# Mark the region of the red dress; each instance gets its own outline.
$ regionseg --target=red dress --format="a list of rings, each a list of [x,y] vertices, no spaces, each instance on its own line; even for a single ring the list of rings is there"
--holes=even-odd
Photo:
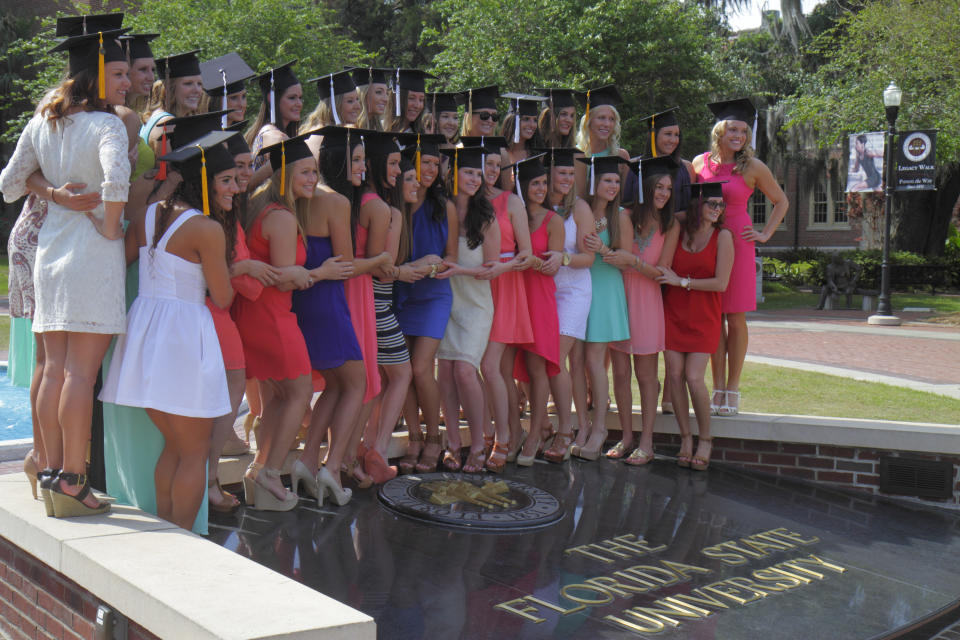
[[[230,314],[230,308],[221,308],[214,304],[208,296],[206,300],[206,304],[211,313],[217,333],[226,371],[245,369],[243,346],[239,332],[233,319]],[[231,279],[231,284],[236,293],[235,300],[241,296],[251,301],[257,300],[264,288],[259,281],[249,275],[241,275]],[[250,259],[250,254],[242,227],[238,221],[234,251],[234,263]]]
[[[381,382],[377,359],[378,349],[372,275],[367,273],[350,278],[344,282],[345,294],[355,333],[361,349],[366,375],[366,391],[363,401],[368,402],[381,391]],[[366,258],[366,246],[368,238],[368,229],[358,224],[355,231],[356,243],[356,259]]]
[[[505,344],[521,344],[533,342],[534,337],[522,272],[511,270],[490,281],[494,307],[494,317],[489,340]],[[516,251],[516,243],[512,224],[507,205],[511,192],[505,191],[491,201],[500,230],[501,240],[500,250],[502,262],[512,259]]]
[[[514,370],[514,377],[525,382],[529,381],[524,352],[528,351],[542,357],[546,362],[546,368],[549,378],[559,374],[559,323],[556,298],[556,284],[552,275],[546,275],[532,268],[521,272],[533,331],[533,340],[529,343],[519,345],[516,356]],[[533,255],[542,257],[548,249],[548,223],[555,213],[549,210],[538,228],[531,232],[531,246]]]
[[[721,293],[714,291],[687,290],[678,286],[667,286],[664,300],[666,350],[688,353],[714,353],[718,346],[721,334]],[[673,260],[672,269],[678,276],[699,279],[715,277],[719,230],[714,229],[704,250],[692,254],[683,247],[684,234],[680,237]]]
[[[247,377],[262,380],[272,379],[277,380],[292,379],[311,373],[311,366],[306,345],[295,316],[291,310],[292,291],[281,291],[274,287],[265,287],[257,300],[252,301],[242,296],[235,298],[232,311],[243,344]],[[271,203],[258,215],[251,228],[248,243],[251,258],[271,264],[269,243],[262,234],[262,223],[267,214],[275,210],[289,211],[277,203]],[[306,258],[306,248],[298,236],[295,261],[296,265],[304,265]]]

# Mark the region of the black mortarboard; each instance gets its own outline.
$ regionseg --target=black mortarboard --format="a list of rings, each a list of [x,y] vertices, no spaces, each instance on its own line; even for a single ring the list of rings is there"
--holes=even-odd
[[[324,149],[346,147],[348,140],[352,139],[359,141],[364,130],[336,125],[328,125],[311,132],[315,135],[322,136],[320,149]]]
[[[751,101],[746,98],[739,98],[737,99],[709,103],[707,106],[714,115],[716,121],[733,120],[744,122],[752,128],[752,135],[751,146],[756,147],[757,124],[758,112]]]
[[[232,136],[240,136],[238,132],[217,131],[209,133],[204,136],[161,157],[161,161],[174,163],[184,180],[188,181],[200,177],[202,181],[203,215],[210,215],[208,188],[208,180],[218,173],[235,167],[234,158],[225,144]]]
[[[670,155],[655,157],[632,161],[630,167],[632,171],[625,181],[621,189],[622,205],[635,202],[641,205],[644,201],[643,192],[643,177],[666,175],[673,178],[681,165]],[[636,196],[634,196],[634,189],[636,189]]]
[[[252,152],[243,135],[239,135],[227,139],[227,146],[231,153],[234,157]],[[244,120],[225,127],[224,131],[243,132],[249,121]]]
[[[312,131],[298,135],[261,149],[258,155],[268,155],[273,172],[280,171],[280,196],[285,195],[286,171],[286,166],[293,163],[306,158],[313,158],[313,153],[307,145],[305,140],[316,133]]]
[[[425,79],[428,78],[436,79],[436,76],[424,71],[417,69],[407,69],[397,68],[393,70],[393,79],[395,98],[395,117],[401,116],[400,91],[403,90],[425,93]]]
[[[547,170],[541,161],[545,154],[542,153],[501,167],[501,172],[513,168],[515,177],[514,181],[516,194],[521,200],[525,204],[521,188],[521,182],[533,179],[547,174]]]
[[[100,78],[98,95],[101,99],[105,98],[105,78],[99,71],[99,64],[109,62],[126,61],[126,54],[117,38],[128,30],[122,29],[69,37],[49,51],[58,52],[67,51],[69,56],[68,71],[70,77],[75,76],[83,70],[92,69]]]
[[[551,108],[555,110],[575,106],[575,98],[582,102],[585,100],[585,94],[576,90],[560,88],[559,89],[539,88],[533,89],[539,94],[547,96]]]
[[[463,104],[465,99],[463,93],[459,92],[452,93],[448,92],[435,92],[431,93],[427,93],[425,101],[428,111],[436,115],[441,112],[457,112],[459,105]]]
[[[263,96],[269,101],[269,114],[271,123],[276,123],[276,96],[281,96],[290,87],[300,83],[299,80],[292,70],[292,66],[296,64],[297,60],[292,60],[257,76],[257,81]]]
[[[609,173],[619,173],[621,165],[631,166],[631,162],[617,155],[610,156],[601,156],[577,157],[576,160],[585,164],[589,165],[589,194],[593,195],[595,191],[595,182],[596,176]]]
[[[514,93],[507,93],[500,96],[503,98],[509,99],[512,111],[514,115],[514,129],[513,140],[514,144],[520,143],[520,131],[519,120],[521,116],[535,116],[539,115],[541,107],[541,103],[547,99],[546,97]]]
[[[371,84],[388,84],[388,80],[390,76],[395,70],[391,68],[361,67],[348,67],[345,69],[352,72],[354,82],[357,87],[365,86]]]
[[[482,146],[488,149],[487,154],[491,153],[500,154],[502,149],[509,146],[507,140],[501,136],[461,136],[460,140],[463,145],[468,147],[473,146]]]
[[[458,195],[458,170],[461,168],[483,169],[483,158],[487,151],[484,147],[476,146],[472,147],[461,147],[441,149],[441,152],[450,157],[453,176],[453,182],[452,193],[454,196]]]
[[[589,89],[584,93],[582,98],[578,97],[585,106],[585,116],[589,116],[589,112],[592,107],[607,105],[616,108],[622,101],[622,97],[619,91],[615,85],[611,84],[594,89]]]
[[[141,33],[139,34],[132,34],[121,36],[121,43],[127,50],[128,57],[131,61],[136,59],[151,58],[155,58],[149,43],[161,34],[155,33]]]
[[[647,158],[641,160],[642,173],[647,177],[657,175],[668,175],[672,177],[676,174],[677,169],[681,166],[671,155]]]
[[[229,110],[224,110],[195,115],[172,118],[162,123],[163,127],[174,126],[172,133],[167,133],[172,148],[177,149],[211,132],[222,130],[222,116],[229,113]]]
[[[222,97],[240,92],[245,88],[245,81],[257,75],[252,68],[235,52],[231,52],[225,55],[207,61],[201,62],[199,66],[204,90],[210,97]]]
[[[416,134],[375,131],[373,130],[356,130],[361,136],[367,156],[376,155],[388,155],[391,153],[400,152],[402,148],[402,144],[409,144],[416,139]],[[397,141],[403,139],[403,143]]]
[[[415,168],[417,173],[417,179],[420,180],[421,174],[421,156],[426,155],[439,158],[441,153],[440,149],[440,145],[446,143],[446,138],[441,134],[415,134],[415,141],[411,144],[404,146],[402,151],[405,157],[409,157]]]
[[[650,137],[651,153],[653,157],[657,157],[656,142],[656,132],[663,128],[670,126],[679,126],[676,114],[678,107],[672,107],[670,109],[642,118],[647,124],[650,129]]]
[[[536,153],[544,153],[543,162],[546,167],[573,167],[575,155],[582,152],[576,148],[536,148],[532,150]]]
[[[104,14],[81,15],[57,18],[55,37],[69,37],[117,30],[122,28],[124,13],[108,13]]]
[[[161,78],[168,79],[201,75],[198,56],[196,54],[201,51],[198,49],[156,59],[157,73]]]
[[[336,96],[347,94],[357,89],[351,70],[342,70],[330,74],[309,80],[310,83],[316,83],[319,98],[328,100],[333,116],[335,124],[341,124],[341,120],[336,109]]]
[[[464,90],[462,94],[465,98],[468,113],[480,109],[488,109],[497,110],[496,100],[499,96],[499,92],[497,84],[484,87]]]
[[[722,185],[728,181],[721,182],[709,182],[693,183],[690,185],[691,199],[723,198]]]
[[[416,167],[412,159],[406,155],[402,155],[399,165],[402,174],[407,172],[411,170],[415,170]],[[419,182],[420,178],[419,171],[417,171],[417,179]]]

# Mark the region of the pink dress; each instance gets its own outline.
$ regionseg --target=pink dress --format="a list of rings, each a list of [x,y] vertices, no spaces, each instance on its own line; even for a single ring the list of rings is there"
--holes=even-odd
[[[559,373],[559,323],[556,298],[556,285],[553,276],[544,274],[534,269],[528,269],[522,272],[534,336],[532,343],[521,345],[516,354],[514,370],[514,377],[522,381],[529,382],[530,378],[526,367],[525,350],[545,359],[547,375],[553,377]],[[549,211],[537,229],[531,232],[531,246],[533,255],[542,257],[548,249],[549,236],[548,231],[548,223],[556,213]]]
[[[505,344],[523,344],[533,342],[534,336],[522,272],[508,271],[491,281],[491,289],[494,305],[494,318],[489,340]],[[507,206],[511,192],[505,191],[491,201],[501,233],[501,262],[508,261],[514,257],[516,250],[516,242],[512,224]]]
[[[664,308],[660,284],[633,269],[626,269],[622,273],[629,315],[630,339],[610,344],[611,348],[627,353],[641,355],[655,354],[665,350]],[[638,238],[633,245],[632,252],[649,265],[656,265],[660,258],[664,242],[664,236],[657,226],[648,238]]]
[[[219,340],[226,370],[231,371],[245,368],[243,346],[240,334],[228,308],[224,309],[216,306],[208,296],[206,300],[206,305],[211,313]],[[256,301],[263,291],[264,287],[259,281],[248,275],[242,275],[231,278],[231,284],[238,295],[243,297],[252,302]],[[234,253],[234,263],[251,259],[250,253],[246,243],[245,236],[242,226],[238,222]]]
[[[756,310],[756,269],[755,265],[756,251],[755,244],[742,239],[741,235],[745,226],[752,226],[752,220],[748,212],[747,206],[754,189],[747,186],[742,175],[733,172],[735,163],[722,164],[711,162],[708,152],[703,154],[703,167],[697,177],[699,182],[729,181],[722,186],[724,201],[726,205],[724,227],[730,230],[733,236],[734,252],[734,260],[727,289],[722,295],[722,313],[736,313]]]
[[[345,281],[345,294],[355,333],[361,349],[366,373],[366,391],[363,402],[368,402],[381,391],[381,381],[377,361],[378,349],[372,275],[366,273],[351,278]],[[366,258],[366,247],[368,236],[368,229],[358,224],[355,231],[356,241],[356,259]],[[368,195],[375,197],[375,194],[364,194],[361,204],[365,203]]]

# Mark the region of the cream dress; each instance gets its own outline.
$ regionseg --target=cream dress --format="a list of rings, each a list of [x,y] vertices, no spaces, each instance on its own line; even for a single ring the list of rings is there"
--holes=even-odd
[[[470,276],[453,276],[450,281],[453,298],[449,320],[443,337],[439,345],[437,355],[438,359],[467,361],[478,369],[488,342],[492,325],[494,310],[489,280],[479,280]],[[469,268],[480,267],[483,263],[482,244],[473,249],[469,248],[465,236],[459,236],[458,261],[463,267]]]

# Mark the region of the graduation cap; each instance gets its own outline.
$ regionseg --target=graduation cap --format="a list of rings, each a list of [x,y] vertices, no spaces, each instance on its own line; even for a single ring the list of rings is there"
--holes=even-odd
[[[516,174],[515,184],[516,192],[521,200],[525,204],[521,189],[521,182],[529,181],[547,174],[547,170],[544,166],[541,160],[545,154],[542,153],[519,161],[508,166],[515,168]]]
[[[673,178],[681,165],[670,155],[654,157],[642,159],[635,159],[631,161],[630,166],[632,173],[625,182],[622,192],[622,203],[633,203],[632,182],[634,174],[637,182],[636,204],[643,204],[644,200],[643,191],[643,182],[644,176],[650,177],[655,176],[669,176]]]
[[[69,37],[117,30],[122,28],[124,13],[99,14],[72,16],[58,18],[56,24],[55,37]]]
[[[447,149],[442,149],[440,151],[451,158],[453,177],[453,196],[458,195],[458,170],[461,168],[470,168],[482,170],[483,158],[487,150],[484,147],[476,146],[470,147],[459,147]]]
[[[485,87],[469,89],[461,93],[466,97],[467,111],[469,113],[479,109],[488,109],[497,110],[496,100],[499,96],[499,90],[497,85],[491,85]]]
[[[405,157],[410,157],[416,169],[418,182],[420,180],[421,174],[421,156],[426,155],[440,158],[440,145],[446,143],[446,138],[441,134],[421,134],[417,133],[415,142],[403,147],[403,153]]]
[[[502,155],[502,149],[509,146],[507,140],[501,136],[461,136],[460,141],[465,147],[478,146],[484,148],[484,152],[481,158],[481,169],[485,172],[485,156],[491,154]]]
[[[305,142],[307,138],[318,133],[313,130],[290,138],[261,149],[258,155],[268,155],[272,169],[281,172],[280,181],[280,195],[283,196],[285,192],[286,172],[286,166],[293,163],[306,158],[313,158],[312,152]]]
[[[268,98],[270,106],[270,122],[275,124],[277,122],[276,117],[276,95],[282,95],[284,91],[290,87],[300,83],[293,71],[292,67],[297,61],[296,59],[269,70],[257,77],[257,81],[261,90],[263,95]]]
[[[655,141],[657,131],[668,126],[680,126],[676,116],[679,107],[673,107],[667,110],[659,112],[641,119],[647,123],[650,129],[650,133],[651,153],[653,157],[657,157],[657,153]]]
[[[691,193],[691,199],[696,199],[723,198],[722,185],[727,183],[727,181],[721,181],[719,182],[709,182],[693,183],[689,185]]]
[[[344,150],[346,175],[351,175],[352,156],[351,151],[355,143],[364,144],[364,137],[371,131],[357,128],[332,125],[328,125],[311,132],[322,137],[320,148],[321,152],[325,150]]]
[[[245,87],[245,80],[254,77],[255,73],[235,51],[222,56],[199,64],[204,91],[211,97],[220,97],[220,110],[227,110],[227,96],[242,91]],[[227,116],[223,114],[221,126],[226,128],[227,122]]]
[[[71,36],[49,51],[52,52],[68,51],[68,74],[72,78],[82,71],[89,69],[96,69],[98,81],[98,97],[104,100],[106,96],[106,90],[104,65],[108,62],[126,61],[126,54],[117,37],[129,30],[121,29],[109,31],[102,31],[86,35]]]
[[[714,115],[716,121],[732,120],[745,122],[749,125],[752,121],[752,135],[751,146],[756,147],[756,137],[757,131],[758,111],[751,101],[747,98],[740,98],[736,99],[709,103],[707,106]]]
[[[140,34],[129,34],[120,37],[121,44],[126,48],[128,57],[131,61],[136,59],[149,58],[155,58],[149,43],[161,34],[155,33],[142,33]]]
[[[395,113],[396,118],[401,115],[400,94],[400,90],[404,90],[425,93],[425,82],[426,78],[437,79],[437,77],[427,72],[417,69],[411,69],[395,68],[394,73]]]
[[[624,159],[618,155],[602,156],[578,157],[575,160],[589,165],[589,175],[590,183],[589,194],[594,196],[596,176],[611,173],[619,173],[621,165],[631,166],[631,161]]]
[[[230,137],[227,141],[227,146],[231,153],[234,157],[252,152],[243,135]],[[242,133],[243,129],[247,126],[249,120],[245,120],[235,123],[224,128],[224,131],[230,131]]]
[[[176,54],[156,59],[158,75],[166,79],[171,79],[184,77],[201,75],[199,59],[196,54],[200,52],[200,49],[190,51]]]
[[[458,106],[464,104],[464,96],[462,92],[434,92],[426,94],[426,103],[430,112],[436,115],[442,112],[452,112],[456,113],[458,110]]]
[[[218,173],[235,167],[234,158],[224,143],[234,136],[239,136],[239,132],[216,131],[207,134],[188,145],[183,146],[161,157],[160,160],[173,163],[186,181],[200,177],[202,186],[203,213],[206,217],[210,214],[208,187],[208,180]]]
[[[388,78],[395,70],[391,68],[361,67],[346,67],[346,69],[352,73],[354,82],[357,87],[366,86],[372,84],[388,84]]]
[[[401,152],[403,145],[407,145],[415,143],[417,134],[409,133],[399,133],[382,131],[366,130],[357,130],[361,133],[363,144],[368,155],[389,155],[390,153]]]
[[[500,96],[509,99],[511,104],[511,109],[515,115],[513,143],[516,144],[520,142],[520,116],[536,116],[540,113],[541,103],[547,100],[547,97],[513,93],[507,93]]]
[[[416,168],[413,161],[406,155],[402,155],[399,165],[401,175],[411,170],[415,170]],[[420,172],[416,170],[417,176],[418,183],[420,179]]]
[[[576,148],[535,148],[532,152],[544,154],[543,160],[543,164],[548,167],[574,167],[574,161],[575,155],[582,152]]]
[[[616,86],[612,84],[608,84],[595,89],[588,89],[581,99],[578,95],[578,99],[585,105],[585,117],[589,119],[590,108],[604,105],[611,106],[615,108],[621,104],[623,100],[621,95]]]
[[[535,88],[534,91],[538,93],[547,96],[551,109],[553,110],[575,106],[575,99],[583,102],[585,98],[585,94],[576,90],[561,88],[554,89],[546,88]]]
[[[308,82],[312,83],[316,82],[319,96],[323,99],[329,99],[330,108],[333,114],[335,124],[340,125],[341,121],[336,109],[336,96],[346,94],[357,89],[351,70],[342,70],[330,74],[309,80]]]
[[[214,111],[202,114],[172,118],[167,120],[161,125],[165,128],[171,126],[176,127],[168,134],[170,141],[171,147],[177,149],[211,132],[222,130],[222,115],[229,113],[229,109],[224,111]]]

